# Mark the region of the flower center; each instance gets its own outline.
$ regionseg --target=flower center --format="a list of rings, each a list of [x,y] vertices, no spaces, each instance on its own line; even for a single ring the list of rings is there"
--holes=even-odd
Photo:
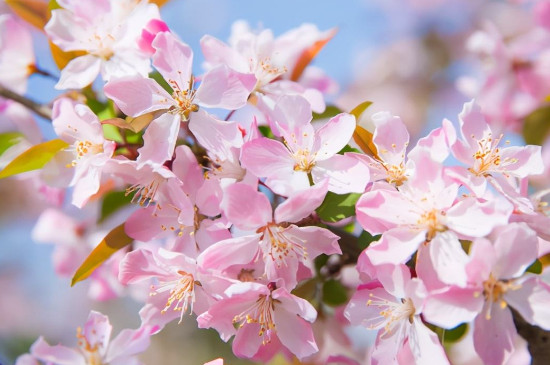
[[[294,257],[303,262],[307,257],[307,251],[303,240],[290,234],[286,229],[278,225],[272,224],[263,228],[263,236],[262,238],[264,255],[264,259],[270,257],[272,261],[274,261],[278,268],[285,266],[287,257]]]
[[[165,179],[158,174],[155,173],[153,179],[153,180],[143,183],[138,183],[131,186],[126,189],[125,196],[134,193],[131,203],[138,204],[143,207],[148,207],[151,203],[155,201],[156,194],[159,188]]]
[[[172,97],[175,103],[171,109],[170,107],[170,112],[174,114],[179,114],[184,122],[188,121],[192,112],[196,112],[199,110],[199,106],[193,103],[196,91],[193,87],[195,78],[191,77],[188,88],[183,90],[175,80],[168,80],[169,84],[173,90]]]
[[[507,307],[507,302],[503,299],[503,295],[509,290],[516,290],[522,287],[520,286],[522,285],[516,284],[512,281],[500,281],[496,279],[492,273],[491,273],[488,279],[483,282],[483,294],[485,298],[485,301],[496,303],[498,302],[501,308],[503,309]],[[487,320],[491,320],[491,308],[492,306],[490,302],[485,316]],[[473,294],[479,297],[479,291]]]
[[[287,66],[277,67],[271,64],[271,60],[268,56],[266,58],[259,60],[253,68],[256,77],[258,81],[255,87],[255,90],[259,90],[263,86],[271,82],[280,76],[288,71]]]
[[[312,155],[308,149],[301,149],[291,154],[295,162],[294,167],[294,171],[303,171],[309,174],[315,165],[316,152]]]
[[[78,345],[80,349],[87,361],[87,364],[92,365],[101,365],[103,364],[100,353],[99,354],[100,347],[102,343],[102,339],[99,339],[93,346],[82,332],[82,328],[78,326],[76,336]]]
[[[381,309],[379,313],[380,317],[380,321],[369,326],[372,329],[380,328],[380,326],[383,326],[386,333],[390,332],[396,323],[406,320],[408,320],[412,325],[416,309],[411,298],[403,298],[400,303],[386,299],[381,297],[377,297],[374,293],[369,294],[369,299],[366,304],[368,306],[375,306]]]
[[[271,342],[271,335],[276,329],[273,319],[274,303],[275,305],[276,300],[272,299],[271,295],[260,295],[259,297],[253,305],[233,318],[233,324],[238,325],[241,329],[245,324],[256,323],[260,326],[258,334],[262,338],[262,342],[264,345]]]
[[[81,160],[87,156],[101,153],[104,151],[103,144],[95,144],[89,141],[85,140],[86,141],[76,141],[73,146],[75,153],[75,159],[69,164],[65,167],[75,167],[78,163]]]
[[[193,311],[193,304],[195,300],[195,296],[194,285],[200,285],[200,282],[195,281],[193,275],[181,270],[178,271],[179,277],[177,279],[159,284],[157,287],[151,286],[153,292],[149,295],[155,295],[169,290],[169,296],[165,306],[161,311],[161,313],[166,313],[171,308],[175,311],[180,311],[181,313],[179,323],[181,323],[183,319],[183,315],[189,311],[191,315]]]
[[[426,227],[427,231],[426,236],[426,241],[431,241],[435,237],[437,233],[446,231],[447,227],[439,221],[439,215],[440,215],[436,209],[433,210],[423,213],[419,219],[417,223],[420,226]],[[441,214],[444,215],[444,213],[442,210]]]
[[[504,161],[501,157],[501,152],[498,146],[503,136],[502,133],[498,138],[494,139],[492,137],[492,133],[489,133],[487,137],[477,141],[478,149],[472,156],[474,157],[474,166],[469,168],[469,171],[477,176],[484,176],[489,172],[499,168],[501,169],[506,166],[516,163],[518,159],[512,158],[505,158]],[[475,139],[474,135],[470,136]]]
[[[405,174],[405,170],[403,162],[401,164],[397,165],[393,165],[383,164],[383,166],[386,170],[387,172],[387,176],[386,180],[391,184],[395,184],[395,186],[400,186],[407,180],[407,176]]]

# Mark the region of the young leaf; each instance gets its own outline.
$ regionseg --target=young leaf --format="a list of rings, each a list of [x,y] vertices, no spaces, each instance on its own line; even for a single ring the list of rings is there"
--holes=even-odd
[[[315,120],[324,119],[328,119],[333,117],[343,112],[341,109],[336,106],[332,105],[328,105],[325,109],[323,113],[317,114],[319,113],[314,113],[312,118],[315,122]]]
[[[17,144],[21,141],[21,137],[23,137],[23,134],[18,132],[8,132],[6,133],[1,133],[0,136],[0,155],[1,155],[8,149],[13,146]]]
[[[49,14],[48,3],[40,0],[5,0],[5,2],[17,15],[30,24],[37,28],[41,31],[43,31],[44,27],[48,21],[50,16]]]
[[[363,152],[376,158],[378,158],[376,146],[372,143],[373,134],[358,124],[360,117],[365,110],[373,103],[369,101],[367,101],[360,104],[353,109],[350,113],[355,116],[357,125],[353,135],[354,140]]]
[[[113,191],[115,192],[110,192],[104,195],[104,196],[101,208],[101,214],[99,220],[100,223],[105,220],[110,215],[126,205],[130,205],[133,196],[126,194],[126,191]]]
[[[355,215],[355,204],[361,195],[358,193],[353,193],[341,195],[330,192],[328,192],[322,204],[317,208],[316,212],[322,220],[329,222],[336,222],[348,217]]]
[[[40,169],[55,156],[56,153],[69,146],[67,143],[59,139],[55,139],[31,147],[11,161],[0,173],[0,179],[25,172]]]
[[[527,144],[531,144],[542,145],[547,137],[550,133],[550,106],[544,106],[538,109],[537,109],[527,116],[523,124],[523,128],[522,133],[525,140]]]
[[[345,304],[347,301],[347,291],[345,287],[338,281],[333,279],[331,279],[324,283],[322,291],[322,299],[325,304],[335,307],[341,305]]]
[[[73,286],[78,282],[88,278],[96,269],[116,252],[133,242],[133,239],[126,235],[124,228],[124,224],[121,224],[108,233],[107,235],[91,253],[77,270],[72,279],[71,286]]]
[[[299,57],[292,71],[291,78],[289,78],[293,81],[298,81],[306,67],[310,64],[313,59],[318,53],[334,36],[337,32],[337,29],[333,28],[335,29],[330,30],[328,34],[325,38],[319,40],[309,47],[305,49]]]

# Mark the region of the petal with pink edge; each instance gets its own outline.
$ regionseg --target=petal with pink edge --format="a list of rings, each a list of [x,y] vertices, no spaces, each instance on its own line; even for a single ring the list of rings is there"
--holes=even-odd
[[[88,54],[76,58],[70,61],[64,69],[62,70],[59,82],[54,87],[59,90],[70,89],[81,89],[91,84],[99,74],[101,66],[101,59],[92,55]]]
[[[39,337],[31,347],[30,352],[33,356],[44,362],[52,363],[60,365],[86,365],[87,362],[82,354],[75,350],[61,345],[51,346],[45,342],[43,338]]]
[[[248,184],[241,183],[237,183],[229,186],[225,189],[223,198],[221,204],[221,208],[229,220],[238,228],[247,231],[252,231],[264,226],[272,221],[272,209],[270,201],[265,194],[259,192]]]
[[[320,206],[324,199],[328,190],[328,178],[311,187],[293,194],[275,209],[274,215],[276,223],[287,222],[297,222],[312,213],[316,208]]]
[[[173,99],[155,80],[138,76],[129,76],[125,77],[111,79],[104,87],[105,95],[114,101],[117,106],[126,114],[130,116],[135,117],[151,112],[159,110],[168,110],[175,102]]]
[[[169,32],[162,32],[157,34],[151,45],[157,50],[153,57],[153,64],[158,70],[174,91],[184,91],[189,89],[192,72],[193,52],[191,48],[177,39],[175,35]]]
[[[219,65],[204,75],[201,81],[201,84],[196,93],[196,101],[201,105],[212,108],[221,108],[231,110],[236,110],[246,105],[248,98],[256,83],[255,75],[236,72],[223,65]]]
[[[312,331],[311,324],[295,314],[295,312],[287,311],[287,308],[283,306],[276,306],[273,315],[278,337],[282,344],[301,360],[302,359],[317,352],[318,348]]]
[[[317,137],[313,148],[316,153],[316,161],[323,161],[333,156],[348,144],[355,130],[356,126],[355,118],[351,115],[346,113],[341,113],[331,119],[316,132]]]
[[[510,309],[506,307],[502,308],[499,302],[487,302],[482,311],[476,318],[474,322],[474,348],[486,365],[500,365],[506,362],[515,348],[514,344],[517,334]],[[490,313],[490,319],[485,318],[487,313]]]

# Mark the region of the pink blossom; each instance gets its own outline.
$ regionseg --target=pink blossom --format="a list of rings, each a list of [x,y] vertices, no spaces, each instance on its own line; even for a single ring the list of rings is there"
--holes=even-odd
[[[312,259],[323,253],[328,254],[341,253],[337,241],[338,237],[326,229],[312,226],[299,227],[290,223],[297,222],[306,217],[316,208],[320,205],[326,193],[327,186],[325,182],[307,190],[294,194],[276,208],[274,213],[267,197],[249,185],[241,183],[233,184],[226,188],[221,206],[225,215],[238,229],[246,231],[255,231],[255,234],[233,238],[218,242],[203,252],[199,260],[200,265],[205,268],[212,268],[222,270],[234,265],[244,265],[261,259],[265,264],[264,270],[268,280],[274,281],[280,278],[284,279],[284,286],[290,289],[296,285],[297,281],[303,279],[297,274],[303,275],[307,272],[311,275],[310,271],[307,267],[308,260]]]
[[[464,184],[476,195],[480,196],[485,192],[487,181],[493,183],[497,189],[509,191],[508,187],[501,185],[507,183],[502,177],[506,178],[511,177],[522,178],[543,173],[543,165],[540,146],[531,145],[520,147],[501,147],[501,142],[503,135],[493,135],[492,130],[485,120],[480,108],[473,101],[465,104],[459,118],[462,138],[457,140],[452,146],[452,153],[459,161],[465,164],[467,168],[457,167],[452,167],[453,177]]]
[[[83,51],[87,54],[72,59],[62,71],[61,77],[56,87],[57,89],[82,88],[93,82],[100,72],[106,81],[112,78],[138,74],[146,76],[150,69],[149,55],[140,51],[137,41],[143,28],[151,19],[160,18],[157,6],[146,2],[137,2],[129,0],[116,1],[112,0],[90,1],[63,0],[58,2],[63,8],[53,10],[51,18],[46,26],[45,30],[51,41],[64,51]]]
[[[19,22],[15,16],[8,14],[2,14],[0,17],[0,82],[3,86],[23,95],[27,90],[27,85],[28,77],[35,71],[35,59],[31,34],[29,30],[24,25]]]
[[[489,365],[502,364],[511,354],[514,349],[514,342],[517,334],[508,305],[517,310],[527,322],[548,329],[550,325],[548,309],[545,304],[550,300],[550,287],[536,276],[524,273],[526,269],[537,257],[537,239],[535,233],[522,223],[514,223],[496,230],[493,236],[493,243],[483,238],[475,240],[470,253],[471,261],[467,264],[468,284],[465,288],[450,287],[446,290],[432,294],[427,301],[424,314],[428,321],[444,328],[452,328],[460,323],[474,321],[474,346],[479,356]],[[523,245],[516,245],[520,236]]]
[[[397,190],[385,183],[375,183],[369,191],[362,195],[356,204],[357,218],[362,227],[372,234],[382,233],[382,238],[377,242],[369,246],[366,253],[374,265],[385,263],[405,263],[418,248],[422,242],[449,244],[454,240],[441,240],[431,242],[437,235],[447,231],[452,231],[459,237],[482,237],[491,232],[495,226],[506,224],[513,208],[505,201],[496,200],[483,202],[471,197],[456,200],[459,186],[446,177],[442,166],[431,159],[427,153],[420,153],[416,159],[416,174]]]
[[[154,328],[145,326],[136,330],[124,329],[110,342],[112,327],[107,316],[92,310],[83,328],[77,327],[78,348],[72,348],[61,345],[51,346],[40,336],[30,348],[30,355],[37,361],[55,365],[70,364],[79,365],[109,363],[115,365],[129,364],[136,365],[140,364],[139,360],[133,356],[146,350],[150,342],[150,337]],[[29,364],[29,355],[18,358],[17,365]]]
[[[233,24],[229,45],[211,36],[204,36],[201,40],[201,47],[209,68],[221,65],[226,65],[239,72],[246,74],[253,75],[256,81],[254,87],[251,91],[252,101],[257,100],[259,107],[268,114],[273,104],[282,95],[299,95],[307,99],[313,110],[319,113],[324,110],[325,104],[322,95],[317,89],[307,88],[298,83],[290,81],[290,76],[299,58],[305,50],[316,42],[325,39],[330,38],[334,31],[321,32],[314,26],[310,24],[305,24],[284,34],[279,37],[275,38],[270,30],[264,30],[254,34],[246,22],[240,21]],[[321,79],[327,78],[321,74]]]
[[[411,279],[409,270],[404,266],[385,265],[383,269],[384,275],[379,276],[387,281],[383,284],[377,281],[369,282],[360,286],[346,307],[345,315],[352,324],[360,324],[370,329],[379,329],[372,355],[372,364],[398,364],[397,359],[403,351],[410,351],[416,364],[449,364],[448,360],[436,334],[427,328],[420,316],[423,309],[423,302],[427,293],[420,280],[416,279]]]
[[[201,274],[197,269],[195,260],[179,253],[160,248],[154,251],[143,249],[138,249],[127,254],[120,264],[119,279],[125,285],[155,278],[156,284],[151,285],[151,299],[147,305],[149,315],[145,323],[162,327],[174,319],[179,318],[179,324],[183,321],[183,315],[194,313],[198,315],[206,311],[213,300],[206,292],[201,282],[207,282],[206,276],[202,279]]]
[[[168,93],[162,86],[152,79],[137,76],[133,76],[114,79],[107,84],[104,89],[106,95],[115,101],[117,105],[125,114],[135,117],[148,113],[154,113],[157,118],[159,114],[172,118],[172,123],[179,126],[180,121],[190,122],[189,129],[200,138],[203,125],[217,125],[217,119],[200,108],[202,107],[221,108],[233,110],[245,105],[249,91],[253,86],[253,79],[249,76],[233,71],[222,65],[211,70],[202,77],[199,87],[195,89],[194,79],[192,75],[192,67],[193,53],[190,47],[180,41],[171,32],[161,32],[156,35],[152,45],[155,50],[153,58],[153,64],[172,88],[172,94]]]
[[[97,116],[86,106],[82,104],[75,104],[67,98],[60,98],[54,104],[52,123],[55,131],[59,137],[71,146],[61,152],[43,169],[43,176],[57,186],[66,184],[74,187],[72,203],[78,207],[85,205],[91,196],[98,192],[104,167],[114,154],[115,142],[107,140],[103,137],[103,130]]]
[[[241,282],[233,285],[226,290],[225,297],[210,307],[208,311],[199,316],[197,320],[200,328],[215,328],[225,342],[235,334],[233,342],[233,351],[235,355],[252,359],[261,358],[266,361],[275,354],[278,349],[285,348],[295,355],[298,359],[302,359],[318,351],[310,324],[316,317],[316,312],[309,302],[293,295],[275,282],[271,282],[267,285],[253,282]],[[268,352],[271,355],[266,358],[264,352]]]
[[[311,110],[308,103],[302,98],[298,96],[289,96],[280,98],[273,112],[274,116],[275,133],[281,133],[284,142],[266,138],[260,138],[247,142],[242,149],[241,163],[250,171],[259,177],[266,177],[266,183],[275,193],[286,196],[298,191],[303,190],[310,186],[310,176],[314,184],[329,178],[329,190],[338,194],[343,194],[353,192],[363,192],[369,178],[368,168],[351,156],[337,154],[351,139],[356,124],[353,116],[343,113],[332,118],[324,125],[316,130],[311,124]]]

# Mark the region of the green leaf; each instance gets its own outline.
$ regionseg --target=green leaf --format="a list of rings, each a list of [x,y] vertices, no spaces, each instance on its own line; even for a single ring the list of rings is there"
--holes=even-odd
[[[527,144],[542,145],[544,141],[550,132],[550,105],[547,105],[535,110],[525,118],[523,125],[523,136]]]
[[[369,233],[370,232],[364,231],[363,231],[358,238],[358,244],[362,251],[363,250],[368,247],[371,243],[379,240],[381,236],[380,234],[374,236]]]
[[[119,130],[115,125],[109,124],[102,124],[104,138],[113,141],[120,143],[123,143],[123,139],[121,134]]]
[[[347,289],[337,280],[331,279],[324,283],[322,291],[322,299],[325,304],[335,307],[341,305],[345,304],[347,301]]]
[[[125,191],[118,191],[114,192],[110,192],[105,195],[102,202],[101,211],[99,222],[103,221],[112,214],[121,208],[131,203],[132,197],[131,195],[127,195]]]
[[[356,121],[358,122],[362,114],[372,103],[371,101],[366,101],[356,106],[350,113],[356,117]]]
[[[41,169],[48,162],[61,150],[69,146],[67,143],[59,139],[55,139],[31,147],[11,161],[0,173],[0,179],[21,173],[34,170]]]
[[[275,137],[271,130],[268,126],[258,126],[258,128],[260,132],[264,137],[274,139]]]
[[[538,259],[537,258],[526,270],[526,272],[528,272],[536,274],[541,274],[543,270],[543,266],[541,261]]]
[[[88,278],[96,269],[116,252],[133,242],[133,239],[126,235],[124,228],[124,224],[121,224],[108,233],[107,235],[89,255],[78,269],[74,275],[71,282],[71,286],[73,286],[78,282]]]
[[[154,71],[149,74],[149,78],[151,78],[153,79],[170,94],[174,93],[173,92],[173,89],[158,71]]]
[[[449,344],[457,342],[466,334],[468,329],[468,325],[465,323],[449,330],[443,330],[442,333],[442,343],[447,344]]]
[[[361,194],[357,193],[353,193],[341,195],[330,192],[328,192],[322,204],[316,210],[317,213],[322,220],[329,222],[336,222],[348,217],[355,215],[355,205]]]
[[[341,109],[333,105],[328,105],[323,113],[313,113],[313,120],[328,119],[333,117],[343,112]]]
[[[300,283],[293,291],[292,289],[292,294],[304,299],[311,301],[315,299],[317,292],[317,287],[319,282],[317,278],[313,278]]]
[[[0,155],[2,155],[6,150],[20,142],[23,136],[23,134],[18,132],[9,132],[5,133],[1,133],[0,136]]]
[[[348,145],[346,145],[337,153],[341,155],[342,155],[347,152],[350,152],[361,153],[361,151]]]
[[[314,263],[317,274],[320,274],[321,269],[325,266],[328,260],[329,256],[325,254],[322,254],[315,258]]]

